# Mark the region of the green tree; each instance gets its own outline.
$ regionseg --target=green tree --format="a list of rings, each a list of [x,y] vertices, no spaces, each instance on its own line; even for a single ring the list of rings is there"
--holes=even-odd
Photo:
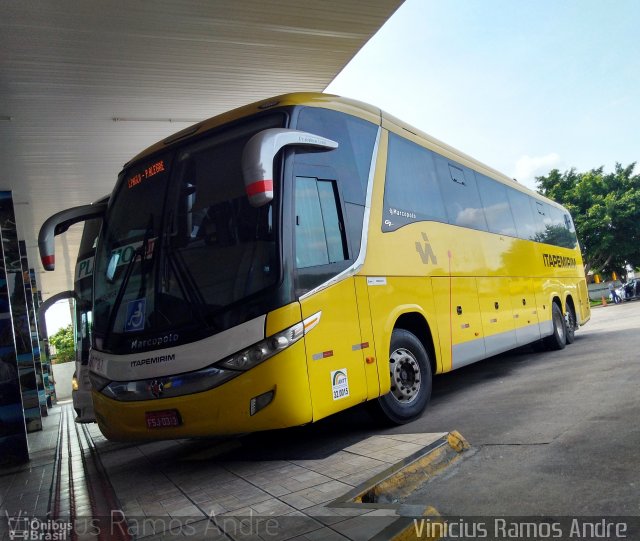
[[[49,337],[49,343],[55,347],[57,356],[55,363],[61,363],[70,362],[75,360],[75,346],[72,326],[70,324],[69,326],[62,328],[53,335]]]
[[[594,273],[615,271],[619,274],[626,274],[625,267],[627,263],[634,265],[640,265],[640,175],[634,174],[635,162],[626,167],[616,164],[614,172],[605,174],[603,167],[579,174],[573,168],[561,174],[556,168],[546,176],[537,177],[538,192],[564,205],[572,214],[585,261],[585,272],[593,271]]]

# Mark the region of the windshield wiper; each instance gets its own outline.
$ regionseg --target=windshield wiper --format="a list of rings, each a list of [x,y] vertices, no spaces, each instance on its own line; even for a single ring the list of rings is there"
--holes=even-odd
[[[125,269],[123,277],[110,312],[105,333],[104,342],[107,343],[113,329],[121,303],[127,288],[128,283],[132,273],[135,262],[140,257],[142,266],[146,257],[150,235],[153,231],[153,217],[149,214],[149,222],[141,246],[135,249]],[[141,293],[137,296],[140,297]]]
[[[110,313],[104,339],[105,343],[107,343],[113,328],[118,311],[126,290],[126,288],[132,272],[134,264],[138,256],[143,257],[144,250],[142,246],[134,250],[134,252],[125,270],[122,282],[119,288]]]
[[[179,251],[175,251],[167,250],[166,254],[168,263],[173,270],[177,281],[183,295],[188,301],[191,308],[199,321],[204,324],[206,328],[211,328],[204,315],[202,308],[206,303],[189,270],[185,264]]]

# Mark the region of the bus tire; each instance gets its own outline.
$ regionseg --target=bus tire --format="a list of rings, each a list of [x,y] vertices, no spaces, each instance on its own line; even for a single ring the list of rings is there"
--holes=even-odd
[[[566,313],[565,317],[566,323],[566,344],[572,344],[575,340],[575,333],[577,326],[577,320],[574,308],[570,303],[567,303],[566,308]]]
[[[549,350],[561,350],[566,346],[567,340],[566,320],[559,305],[554,302],[552,306],[552,311],[553,333],[544,339],[545,344]]]
[[[394,329],[391,338],[389,360],[389,366],[391,381],[391,391],[371,403],[374,415],[386,424],[404,424],[417,418],[424,410],[431,396],[432,384],[432,376],[428,353],[419,339],[409,331],[402,329]]]

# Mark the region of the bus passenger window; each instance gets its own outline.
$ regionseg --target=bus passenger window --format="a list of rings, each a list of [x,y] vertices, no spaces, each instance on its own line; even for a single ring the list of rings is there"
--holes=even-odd
[[[567,215],[563,214],[562,210],[549,204],[548,207],[550,218],[550,224],[546,228],[546,235],[545,242],[554,245],[567,248],[575,248],[577,240],[574,232],[571,231],[571,222]]]
[[[390,132],[384,198],[384,209],[382,230],[386,232],[395,230],[410,223],[424,220],[447,221],[439,185],[438,184],[432,152]]]
[[[527,240],[535,240],[537,228],[530,202],[530,197],[526,194],[512,188],[508,188],[507,191],[510,204],[514,218],[517,217],[516,224],[518,237]]]
[[[516,237],[516,227],[507,195],[507,188],[502,184],[482,174],[476,173],[476,177],[487,223],[490,231],[497,234],[512,236]]]
[[[487,231],[488,229],[481,200],[479,195],[474,172],[468,168],[456,163],[452,163],[441,155],[436,155],[436,166],[449,223],[460,226]]]
[[[534,217],[536,224],[536,232],[533,239],[539,242],[550,243],[552,223],[550,212],[550,207],[545,203],[530,198]]]

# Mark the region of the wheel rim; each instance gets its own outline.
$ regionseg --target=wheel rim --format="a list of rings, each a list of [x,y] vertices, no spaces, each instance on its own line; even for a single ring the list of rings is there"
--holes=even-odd
[[[562,314],[558,311],[554,311],[554,324],[556,328],[556,331],[560,340],[563,341],[565,340],[565,328],[563,324],[562,318]]]
[[[409,350],[403,348],[399,348],[391,353],[390,358],[391,394],[397,401],[404,404],[409,403],[416,399],[420,390],[421,384],[421,374],[420,367],[416,358]]]
[[[572,309],[570,307],[567,311],[566,315],[566,319],[567,329],[569,332],[573,330],[575,330],[576,325],[575,324],[575,317]]]

